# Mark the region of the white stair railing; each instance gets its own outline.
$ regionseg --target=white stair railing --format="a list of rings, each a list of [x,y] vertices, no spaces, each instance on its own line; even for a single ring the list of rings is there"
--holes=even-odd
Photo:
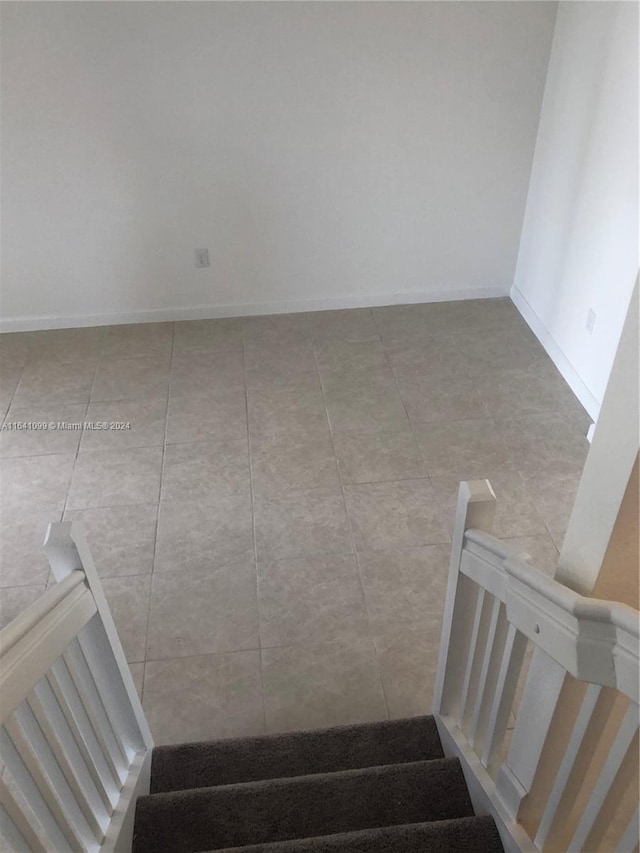
[[[130,850],[136,797],[148,792],[152,739],[91,555],[79,526],[74,523],[50,524],[44,545],[56,583],[0,633],[0,847],[5,850],[45,852],[83,851],[107,853]]]
[[[636,780],[638,776],[639,613],[626,605],[583,597],[532,567],[502,542],[490,535],[496,499],[488,481],[473,481],[460,486],[433,708],[446,755],[460,758],[476,812],[493,814],[507,851],[533,851],[631,853],[639,848]]]

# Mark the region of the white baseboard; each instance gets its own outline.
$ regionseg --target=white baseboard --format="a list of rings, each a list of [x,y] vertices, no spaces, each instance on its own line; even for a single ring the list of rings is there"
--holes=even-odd
[[[558,345],[544,324],[518,288],[514,285],[511,290],[510,296],[512,301],[539,341],[573,392],[593,420],[597,421],[598,416],[601,405],[593,395]]]
[[[0,332],[13,332],[153,322],[168,322],[178,320],[209,319],[330,310],[365,307],[507,297],[508,293],[502,287],[488,287],[451,290],[427,291],[374,295],[363,295],[304,300],[297,299],[249,304],[206,305],[157,309],[144,309],[124,312],[84,315],[47,315],[5,318],[0,319]]]

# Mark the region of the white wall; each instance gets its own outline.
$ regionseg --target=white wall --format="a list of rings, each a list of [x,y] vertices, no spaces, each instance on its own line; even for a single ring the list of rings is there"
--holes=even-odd
[[[507,294],[512,283],[557,4],[536,2],[316,3],[17,3],[3,3],[4,246],[1,303],[4,328],[23,328],[373,304]],[[191,253],[195,247],[209,247],[212,268],[195,271]]]
[[[630,2],[562,2],[559,7],[512,297],[590,414],[596,419],[603,396],[638,270],[638,5]],[[595,312],[596,320],[592,336],[585,330],[589,308]]]

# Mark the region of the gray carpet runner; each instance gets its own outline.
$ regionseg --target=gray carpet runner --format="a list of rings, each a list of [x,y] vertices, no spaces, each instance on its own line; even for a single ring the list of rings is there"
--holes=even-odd
[[[153,755],[151,793],[137,802],[133,853],[212,853],[216,851],[251,853],[398,853],[477,851],[501,853],[502,847],[492,818],[475,817],[458,760],[444,758],[434,722],[430,716],[411,719],[341,727],[331,729],[155,748]]]

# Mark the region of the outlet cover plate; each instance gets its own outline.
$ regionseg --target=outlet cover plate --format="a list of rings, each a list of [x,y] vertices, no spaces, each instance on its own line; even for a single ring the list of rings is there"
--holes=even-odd
[[[194,264],[196,268],[209,267],[210,265],[208,249],[198,249],[198,248],[194,250]]]

